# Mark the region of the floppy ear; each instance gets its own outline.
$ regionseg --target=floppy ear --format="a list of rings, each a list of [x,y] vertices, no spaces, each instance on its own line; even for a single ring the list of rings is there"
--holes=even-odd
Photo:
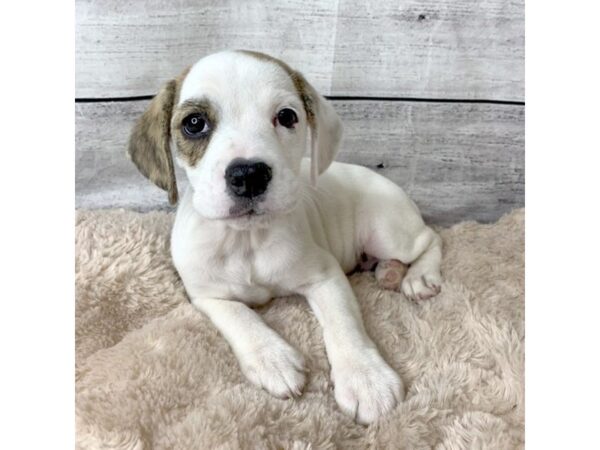
[[[142,174],[159,187],[167,191],[170,204],[176,204],[178,199],[178,193],[170,144],[171,137],[170,128],[171,117],[177,89],[177,80],[170,80],[154,98],[147,109],[138,120],[132,131],[129,142],[128,154]]]
[[[295,72],[292,77],[301,95],[307,115],[310,129],[311,141],[311,182],[315,186],[317,177],[325,171],[330,165],[337,153],[341,139],[343,130],[341,120],[331,104],[312,87],[299,72]]]

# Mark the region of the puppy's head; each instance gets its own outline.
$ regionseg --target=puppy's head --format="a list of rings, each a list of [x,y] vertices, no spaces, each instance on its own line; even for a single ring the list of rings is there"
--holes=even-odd
[[[342,131],[340,120],[331,105],[298,73],[281,61],[260,53],[245,51],[227,51],[205,57],[180,76],[165,85],[136,124],[130,139],[129,154],[140,171],[157,185],[168,192],[170,203],[177,203],[177,188],[173,165],[173,158],[186,172],[193,190],[193,204],[198,213],[207,219],[226,220],[234,224],[251,224],[291,210],[297,202],[300,183],[300,162],[310,139],[311,145],[311,175],[313,182],[331,163],[337,151]]]

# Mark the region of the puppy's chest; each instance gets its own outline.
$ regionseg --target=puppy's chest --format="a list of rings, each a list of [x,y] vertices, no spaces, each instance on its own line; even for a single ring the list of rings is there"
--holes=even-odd
[[[286,275],[286,268],[289,267],[290,251],[284,246],[275,247],[272,242],[252,242],[242,239],[232,239],[212,251],[205,253],[204,269],[210,273],[210,277],[228,297],[250,304],[264,304],[274,297],[289,294],[283,287],[283,279]]]

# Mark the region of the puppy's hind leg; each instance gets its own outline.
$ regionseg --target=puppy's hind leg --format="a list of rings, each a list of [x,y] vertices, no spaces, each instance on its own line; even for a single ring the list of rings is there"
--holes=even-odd
[[[393,259],[388,260],[383,260],[378,262],[375,269],[375,277],[379,286],[384,289],[393,290],[400,290],[401,284],[408,270],[408,266],[400,261]]]
[[[367,253],[380,259],[376,272],[376,278],[381,286],[388,289],[401,290],[406,297],[415,300],[425,300],[438,294],[441,290],[442,277],[440,271],[442,252],[442,241],[438,234],[424,224],[420,217],[405,221],[396,220],[397,216],[393,214],[389,214],[378,219],[376,225],[371,227],[372,232],[365,249]]]
[[[377,282],[381,288],[389,290],[400,290],[401,283],[408,269],[408,266],[397,260],[379,260],[375,257],[363,253],[357,265],[353,271],[347,274],[350,275],[356,271],[363,272],[370,272],[374,271]]]
[[[429,244],[420,256],[412,262],[405,277],[402,282],[401,290],[408,298],[421,300],[425,300],[438,294],[441,290],[442,279],[440,270],[442,254],[442,245],[441,238],[436,233],[429,229],[431,233],[431,240]]]

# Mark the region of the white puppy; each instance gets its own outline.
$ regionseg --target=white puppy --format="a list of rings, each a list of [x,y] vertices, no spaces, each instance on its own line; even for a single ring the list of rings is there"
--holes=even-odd
[[[353,269],[363,252],[381,260],[397,260],[411,265],[403,280],[396,276],[397,286],[408,298],[423,299],[436,295],[440,289],[441,238],[424,224],[417,207],[399,187],[380,175],[360,166],[332,162],[342,135],[341,121],[330,104],[298,73],[280,61],[263,54],[246,51],[227,51],[205,57],[160,91],[136,125],[131,136],[129,154],[142,173],[168,193],[172,204],[178,196],[172,158],[185,170],[191,184],[179,205],[172,234],[172,257],[193,305],[206,314],[228,341],[247,379],[278,397],[299,396],[305,382],[304,357],[263,322],[249,306],[264,304],[274,297],[296,293],[304,295],[322,327],[337,402],[343,411],[366,425],[391,410],[405,396],[401,379],[386,363],[365,330],[357,301],[345,274]],[[311,160],[302,159],[310,140]]]

